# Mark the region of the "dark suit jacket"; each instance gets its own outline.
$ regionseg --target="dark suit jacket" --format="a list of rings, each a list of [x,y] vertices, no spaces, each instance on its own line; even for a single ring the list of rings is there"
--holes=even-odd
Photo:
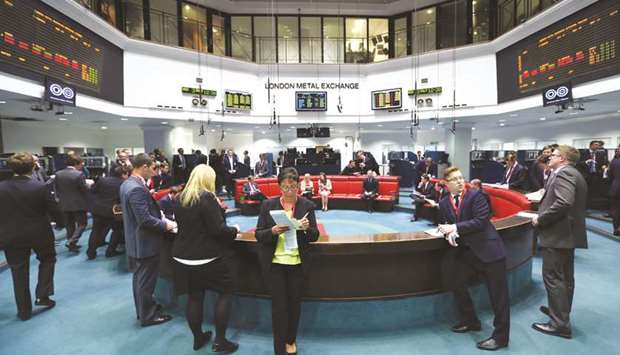
[[[138,177],[131,176],[121,184],[121,204],[123,212],[123,220],[126,243],[127,256],[135,258],[145,258],[158,255],[160,251],[163,236],[166,231],[166,223],[162,221],[159,207],[147,189]]]
[[[171,199],[169,195],[167,193],[167,195],[158,200],[157,203],[160,209],[168,219],[174,220],[176,218],[173,218],[174,214],[174,208],[175,202]]]
[[[605,149],[601,149],[596,151],[595,151],[594,155],[596,174],[602,174],[602,167],[609,164],[607,153]],[[590,174],[590,167],[586,164],[586,160],[592,159],[592,153],[588,148],[584,153],[580,155],[580,161],[578,165],[579,170],[587,174]]]
[[[232,166],[229,158],[228,155],[226,155],[222,158],[223,162],[223,165],[226,173],[228,174],[228,171],[231,170],[237,170],[238,159],[236,155],[233,155],[233,161]]]
[[[460,212],[458,216],[453,207],[451,201],[451,197],[449,194],[439,202],[440,206],[441,216],[442,223],[456,224],[458,235],[459,233],[459,243],[469,247],[478,258],[486,263],[493,262],[505,258],[506,254],[503,242],[501,238],[493,225],[490,221],[490,212],[488,203],[485,197],[479,190],[469,189],[460,203]]]
[[[206,155],[202,154],[198,155],[196,155],[195,165],[204,164],[208,164],[208,159]]]
[[[429,174],[433,176],[437,177],[438,170],[437,169],[437,164],[433,162],[427,170],[427,168],[425,160],[422,160],[415,164],[415,169],[417,173],[418,177],[418,182],[420,181],[419,180],[423,174]]]
[[[371,180],[367,178],[363,180],[363,189],[365,192],[369,192],[378,193],[378,181],[376,178]]]
[[[507,183],[507,178],[506,174],[508,173],[508,169],[506,169],[502,178],[501,184],[505,184],[508,183],[509,188],[513,189],[526,190],[527,188],[527,169],[520,164],[517,163],[513,168],[509,181]]]
[[[226,221],[222,218],[221,209],[213,194],[206,192],[201,195],[199,202],[192,206],[186,207],[181,206],[178,199],[175,204],[174,211],[179,229],[178,235],[174,239],[172,254],[175,257],[190,260],[196,260],[207,259],[217,257],[230,256],[233,252],[233,241],[236,237],[237,231],[234,227],[230,227],[226,225]]]
[[[567,165],[560,169],[558,173],[549,177],[547,187],[539,206],[538,228],[539,232],[539,245],[543,247],[556,248],[587,248],[587,241],[585,224],[587,191],[587,184],[582,174],[573,166]]]
[[[249,182],[245,182],[243,186],[243,192],[246,196],[250,195],[250,184]],[[256,183],[252,183],[252,184],[254,188],[254,193],[259,192],[261,191]]]
[[[118,177],[102,177],[92,186],[92,214],[95,215],[107,217],[113,217],[112,209],[112,205],[120,203],[120,187],[123,182],[123,179]]]
[[[615,197],[620,196],[620,158],[616,157],[611,162],[609,166],[608,173],[608,177],[611,183],[610,190],[610,196]]]
[[[186,157],[184,155],[184,159],[185,165],[183,168],[181,160],[178,154],[173,155],[172,169],[173,173],[176,176],[180,176],[187,173],[189,169],[189,165]]]
[[[268,270],[271,268],[273,256],[277,245],[278,236],[272,234],[271,229],[276,223],[271,216],[269,211],[274,210],[282,210],[279,197],[275,197],[264,201],[262,203],[255,234],[256,238],[259,243],[259,257],[263,270]],[[297,240],[303,271],[307,272],[310,270],[312,258],[312,247],[310,243],[318,241],[319,233],[314,212],[315,207],[314,202],[299,196],[294,211],[294,218],[300,219],[308,212],[307,217],[310,223],[310,227],[305,231],[297,230]]]
[[[251,160],[249,156],[244,156],[243,164],[244,164],[251,168]]]
[[[46,182],[49,178],[47,174],[44,169],[40,168],[38,169],[34,169],[32,174],[32,178],[41,182]]]
[[[40,241],[54,243],[54,235],[50,225],[49,216],[55,221],[59,227],[64,226],[63,216],[57,203],[44,183],[34,180],[27,176],[15,176],[0,183],[0,248],[15,247],[30,247]]]
[[[76,169],[68,167],[57,172],[54,180],[56,195],[59,201],[60,207],[62,211],[85,211],[89,210],[88,206],[87,197],[88,188],[85,181],[85,177],[83,173]]]
[[[345,175],[350,176],[354,175],[356,173],[360,173],[360,170],[356,167],[351,168],[348,165],[342,170],[341,175]]]
[[[255,165],[255,172],[256,176],[261,177],[265,177],[269,175],[269,169],[268,162],[267,160],[261,161],[259,160]]]
[[[545,183],[545,172],[547,164],[537,160],[532,162],[529,172],[528,177],[531,190],[536,191],[544,187]]]

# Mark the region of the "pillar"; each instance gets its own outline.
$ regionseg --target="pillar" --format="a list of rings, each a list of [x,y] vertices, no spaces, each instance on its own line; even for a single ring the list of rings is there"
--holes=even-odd
[[[140,127],[143,131],[145,153],[151,153],[155,148],[158,148],[170,159],[174,153],[171,140],[171,135],[172,127],[165,125],[144,125]]]
[[[470,176],[470,156],[472,136],[472,124],[457,123],[456,128],[453,133],[448,127],[445,131],[446,151],[449,155],[449,160],[453,166],[459,167],[465,179],[469,180]]]

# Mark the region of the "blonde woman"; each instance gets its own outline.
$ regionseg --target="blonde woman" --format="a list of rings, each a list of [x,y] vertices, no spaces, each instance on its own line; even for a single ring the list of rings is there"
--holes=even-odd
[[[300,190],[301,196],[311,199],[313,195],[313,192],[314,186],[309,173],[305,174],[303,179],[300,184]]]
[[[322,210],[327,212],[328,208],[328,203],[329,195],[331,194],[332,186],[331,180],[327,179],[325,173],[321,171],[318,183],[319,189],[319,193],[321,197],[322,205]]]
[[[228,227],[221,213],[221,208],[214,193],[216,174],[212,168],[204,164],[200,164],[192,170],[187,184],[176,200],[174,212],[178,226],[178,234],[175,238],[172,251],[172,255],[175,261],[174,273],[175,281],[175,291],[179,294],[188,294],[186,314],[189,326],[194,336],[194,350],[198,350],[208,343],[212,335],[210,331],[202,333],[203,306],[206,289],[215,290],[219,295],[215,308],[215,340],[212,346],[213,352],[231,353],[237,350],[238,344],[229,341],[225,338],[225,334],[229,317],[234,284],[232,240],[236,238],[238,227]]]

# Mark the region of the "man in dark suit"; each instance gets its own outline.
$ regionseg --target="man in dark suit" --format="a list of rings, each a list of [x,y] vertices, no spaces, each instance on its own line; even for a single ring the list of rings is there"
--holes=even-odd
[[[265,195],[261,192],[258,186],[254,180],[254,176],[248,176],[247,181],[243,186],[243,190],[245,198],[251,200],[255,200],[262,201],[266,199]]]
[[[202,154],[201,150],[196,150],[195,153],[196,158],[195,159],[195,166],[202,164],[208,165],[208,159],[206,155]]]
[[[544,188],[546,181],[549,176],[551,171],[548,167],[549,158],[553,150],[551,146],[545,146],[542,151],[541,155],[537,159],[536,161],[532,162],[528,175],[530,188],[533,191],[537,191]]]
[[[580,161],[577,166],[584,176],[588,187],[588,198],[589,202],[603,195],[603,191],[601,188],[602,184],[603,172],[609,163],[606,150],[602,146],[601,141],[595,140],[590,142],[588,151],[582,155]]]
[[[31,178],[35,163],[32,155],[28,153],[17,153],[8,160],[8,165],[14,173],[13,177],[0,183],[0,249],[4,249],[7,262],[10,266],[19,318],[24,321],[32,316],[32,303],[29,284],[29,271],[31,250],[33,249],[39,261],[39,269],[35,305],[51,308],[56,304],[50,297],[54,292],[53,280],[56,255],[53,232],[50,225],[49,216],[56,221],[58,227],[63,228],[63,217],[58,205],[45,184]]]
[[[167,194],[159,200],[158,199],[157,203],[166,218],[175,221],[174,210],[174,206],[177,196],[181,192],[181,188],[178,186],[171,186]]]
[[[79,249],[78,242],[87,225],[87,217],[88,205],[87,198],[88,186],[82,173],[83,161],[79,156],[71,154],[67,157],[66,168],[57,172],[54,180],[56,195],[59,201],[60,207],[65,216],[67,235],[67,243],[64,245],[72,252],[78,253]]]
[[[417,188],[411,196],[412,197],[412,201],[415,206],[411,221],[417,221],[419,212],[428,201],[426,200],[434,201],[436,194],[435,188],[428,175],[424,174]],[[436,219],[437,213],[435,213],[435,207],[432,212],[433,217],[433,222],[436,223],[437,221]]]
[[[443,284],[453,290],[457,307],[461,319],[459,323],[452,327],[452,331],[459,333],[481,330],[481,326],[467,288],[469,281],[474,274],[481,274],[486,282],[495,317],[494,322],[495,329],[491,337],[478,343],[477,347],[484,350],[495,350],[508,346],[510,314],[508,286],[506,272],[506,254],[502,240],[491,222],[488,202],[478,189],[465,189],[465,182],[459,169],[455,167],[446,169],[445,174],[449,194],[439,202],[442,222],[438,229],[444,235],[452,248],[445,255],[442,271]]]
[[[36,155],[32,155],[34,160],[35,165],[34,169],[32,173],[32,178],[39,181],[44,183],[48,181],[49,178],[47,174],[44,169],[40,166],[39,161],[39,157]]]
[[[118,149],[116,152],[116,159],[111,162],[109,171],[112,172],[116,167],[120,166],[127,167],[131,167],[131,164],[129,156],[129,151],[126,149]]]
[[[259,160],[255,165],[255,175],[260,178],[267,177],[269,176],[269,168],[265,153],[261,153],[260,155],[259,153]]]
[[[417,177],[415,182],[416,186],[420,183],[421,177],[423,175],[428,175],[433,177],[437,177],[437,164],[432,161],[434,160],[430,157],[427,157],[426,159],[418,161],[414,167]]]
[[[187,180],[189,173],[189,167],[185,157],[183,148],[178,148],[178,154],[173,156],[173,173],[175,184],[184,184]]]
[[[246,150],[242,153],[244,154],[243,159],[243,164],[247,166],[247,167],[251,169],[251,160],[249,154],[250,153]]]
[[[341,175],[351,176],[356,175],[360,175],[360,171],[357,167],[354,160],[350,160],[348,164],[343,170],[341,173]]]
[[[516,158],[516,155],[513,151],[506,156],[506,170],[500,184],[504,185],[508,185],[509,189],[516,189],[524,191],[527,189],[527,172],[526,168],[519,164]]]
[[[543,279],[548,296],[548,307],[541,306],[540,310],[549,316],[550,320],[545,323],[535,323],[531,326],[536,330],[548,334],[567,338],[571,338],[570,314],[572,306],[574,290],[574,258],[575,248],[587,248],[587,240],[585,223],[587,194],[587,184],[581,173],[577,170],[575,166],[579,160],[579,153],[575,148],[565,145],[560,145],[551,155],[549,165],[553,172],[547,183],[543,197],[538,210],[539,214],[532,222],[538,229],[539,246],[542,250],[543,265],[542,270]]]
[[[115,219],[113,211],[113,206],[120,203],[120,187],[124,180],[128,178],[130,171],[127,167],[119,166],[112,170],[110,176],[100,178],[92,187],[92,204],[91,213],[93,217],[93,224],[90,235],[86,254],[88,259],[92,260],[96,258],[96,249],[103,244],[108,231],[112,229],[112,235],[105,254],[106,257],[111,257],[121,254],[117,251],[117,247],[123,238],[123,227],[121,221]]]
[[[236,175],[238,160],[237,156],[233,151],[229,149],[223,159],[223,164],[225,172],[225,181],[227,192],[229,198],[233,196],[234,192],[234,179]]]
[[[133,273],[133,292],[137,316],[143,326],[155,325],[169,321],[172,317],[162,313],[160,308],[153,299],[153,295],[157,279],[159,274],[160,252],[163,237],[165,233],[176,228],[176,222],[162,220],[160,210],[157,204],[150,194],[144,182],[154,174],[152,160],[147,154],[141,153],[134,157],[132,164],[134,168],[132,174],[121,186],[120,194],[127,253]]]
[[[368,169],[366,177],[363,182],[363,190],[361,198],[366,201],[368,213],[373,213],[373,201],[377,198],[378,194],[378,180],[376,179],[374,171]]]
[[[357,152],[357,161],[356,161],[359,171],[364,171],[371,170],[377,174],[379,174],[379,166],[376,161],[373,155],[369,152],[360,151]]]

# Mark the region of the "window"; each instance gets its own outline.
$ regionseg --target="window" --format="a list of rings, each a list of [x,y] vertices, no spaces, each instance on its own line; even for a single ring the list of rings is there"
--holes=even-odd
[[[497,7],[498,14],[497,18],[498,24],[498,35],[504,34],[510,30],[514,27],[514,16],[515,4],[514,0],[503,0],[498,3],[498,9]]]
[[[224,56],[226,53],[225,32],[225,28],[224,17],[219,15],[213,14],[212,17],[212,31],[213,45],[213,49],[212,53],[217,55]]]
[[[340,17],[323,17],[323,63],[344,63],[344,43],[343,39],[344,35],[344,19]]]
[[[276,54],[274,18],[270,16],[254,16],[254,38],[256,58],[256,63],[275,63],[276,59]]]
[[[248,61],[252,61],[252,38],[251,17],[247,16],[231,16],[231,53],[234,58],[236,58]]]
[[[516,19],[516,23],[519,24],[526,21],[528,17],[528,11],[527,6],[528,0],[516,0],[516,13],[517,15]]]
[[[416,54],[434,50],[436,49],[436,11],[435,7],[423,9],[413,13],[412,22],[412,53]]]
[[[150,24],[151,40],[160,43],[168,45],[179,45],[178,40],[178,32],[177,7],[176,0],[150,0]]]
[[[394,24],[394,31],[395,39],[394,43],[395,49],[395,58],[403,57],[407,55],[407,33],[408,35],[407,26],[407,17],[403,17],[395,19]]]
[[[321,63],[321,17],[301,17],[300,22],[301,40],[301,63]]]
[[[364,18],[346,18],[345,29],[346,27],[345,62],[348,63],[368,63],[367,26],[367,20]]]
[[[439,10],[440,18],[439,22],[440,34],[439,44],[438,48],[451,48],[463,45],[468,43],[467,26],[467,21],[465,20],[468,16],[467,9],[467,0],[457,0],[447,4],[440,5]]]
[[[128,36],[133,38],[144,39],[144,20],[143,13],[142,0],[125,0],[123,3],[124,8],[125,26],[125,32]]]
[[[99,0],[98,13],[100,17],[101,17],[112,26],[117,27],[117,15],[116,0]]]
[[[388,19],[379,19],[373,18],[369,20],[369,56],[370,62],[377,62],[387,60],[389,57],[389,42]]]
[[[207,37],[206,10],[207,9],[185,3],[182,5],[183,43],[183,47],[194,49],[201,51],[206,51]]]
[[[472,0],[472,11],[473,39],[473,43],[488,41],[490,38],[489,24],[490,20],[490,0]]]
[[[280,16],[278,19],[278,62],[283,63],[299,63],[299,24],[298,17],[288,16]]]

